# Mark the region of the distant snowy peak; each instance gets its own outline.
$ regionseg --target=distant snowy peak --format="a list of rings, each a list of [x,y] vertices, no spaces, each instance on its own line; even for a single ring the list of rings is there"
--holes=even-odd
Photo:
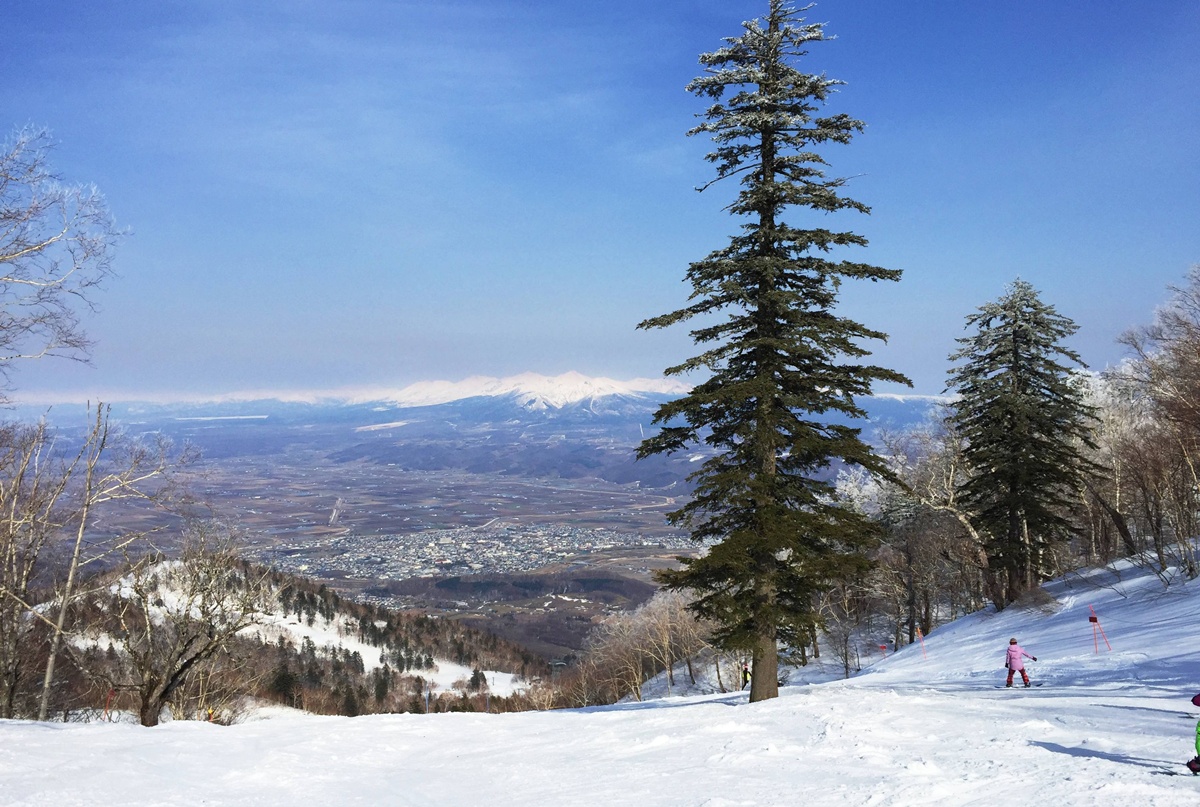
[[[374,399],[403,407],[431,406],[477,397],[511,397],[525,409],[554,409],[609,396],[677,395],[688,392],[690,387],[675,380],[641,378],[624,381],[589,377],[575,371],[556,376],[529,373],[503,378],[476,376],[460,381],[435,381],[419,382],[393,392],[374,392]]]
[[[568,372],[557,376],[528,373],[507,377],[473,376],[460,381],[437,380],[417,382],[401,388],[380,385],[304,390],[254,389],[210,395],[170,394],[83,394],[31,399],[25,401],[34,417],[42,413],[36,407],[44,405],[76,405],[98,400],[135,407],[162,406],[187,408],[271,403],[328,406],[377,404],[402,408],[440,405],[475,398],[507,398],[527,409],[557,409],[613,396],[640,398],[647,396],[675,396],[687,393],[692,387],[681,382],[664,378],[636,378],[623,381],[600,377],[589,377],[577,372]]]

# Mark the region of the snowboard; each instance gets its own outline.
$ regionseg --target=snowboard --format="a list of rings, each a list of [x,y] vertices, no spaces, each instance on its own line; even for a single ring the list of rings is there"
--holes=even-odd
[[[1187,776],[1194,776],[1199,775],[1193,773],[1189,770],[1182,771],[1169,768],[1153,769],[1151,772],[1158,775]]]
[[[1004,689],[1008,688],[1015,689],[1022,689],[1027,688],[1022,684],[1013,683],[1015,684],[1011,687],[1007,687],[1006,685],[995,685],[995,688],[1000,689]],[[1043,686],[1044,682],[1036,681],[1031,683],[1030,687],[1039,687]]]

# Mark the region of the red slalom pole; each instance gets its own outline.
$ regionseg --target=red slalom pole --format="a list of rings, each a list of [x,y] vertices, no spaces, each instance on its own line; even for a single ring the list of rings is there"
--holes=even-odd
[[[920,643],[922,651],[923,659],[927,659],[927,656],[923,638],[923,634],[920,628],[918,626],[916,629],[916,633]]]
[[[1099,623],[1098,617],[1092,605],[1088,605],[1091,612],[1089,620],[1093,625],[1093,633],[1094,637],[1095,653],[1098,654],[1098,638],[1103,637],[1108,650],[1111,651],[1112,649],[1108,639]]]

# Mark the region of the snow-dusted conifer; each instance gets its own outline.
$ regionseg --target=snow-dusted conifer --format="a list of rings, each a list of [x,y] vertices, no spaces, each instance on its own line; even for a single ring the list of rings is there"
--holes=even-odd
[[[794,68],[811,43],[826,40],[822,23],[808,23],[783,0],[770,0],[767,16],[743,24],[745,33],[699,59],[706,69],[687,89],[713,102],[691,134],[710,134],[716,146],[707,159],[716,165],[716,179],[739,178],[742,188],[728,210],[745,221],[727,246],[690,265],[687,275],[694,289],[688,307],[642,322],[640,328],[657,328],[705,317],[691,334],[703,353],[666,371],[668,375],[710,372],[690,393],[660,408],[655,418],[664,428],[639,448],[642,457],[705,443],[715,452],[694,475],[695,498],[670,517],[700,541],[717,541],[708,553],[663,576],[668,587],[696,591],[695,612],[718,623],[717,643],[753,655],[752,702],[777,696],[777,642],[804,642],[816,618],[814,596],[834,581],[866,566],[862,551],[875,532],[867,517],[839,505],[826,471],[836,461],[884,473],[883,463],[859,438],[859,430],[834,421],[865,416],[854,399],[870,393],[874,381],[908,382],[900,373],[856,362],[868,354],[863,343],[886,336],[836,313],[837,292],[844,279],[897,280],[900,272],[830,257],[833,250],[867,244],[862,235],[784,219],[798,209],[809,213],[868,212],[866,205],[841,195],[844,179],[825,176],[826,161],[814,150],[829,143],[848,143],[864,124],[844,114],[820,116],[820,109],[841,82]]]
[[[1072,533],[1071,510],[1078,506],[1086,475],[1098,469],[1083,451],[1094,447],[1091,435],[1095,415],[1085,401],[1085,386],[1072,376],[1072,365],[1083,366],[1079,356],[1061,343],[1078,330],[1074,322],[1043,302],[1031,284],[1018,278],[998,301],[988,303],[967,318],[967,327],[977,332],[957,341],[963,346],[949,357],[958,364],[951,370],[948,386],[960,394],[952,406],[951,421],[966,441],[963,455],[971,472],[960,488],[960,497],[984,539],[988,560],[987,574],[992,601],[1001,608],[1047,577],[1050,549]]]

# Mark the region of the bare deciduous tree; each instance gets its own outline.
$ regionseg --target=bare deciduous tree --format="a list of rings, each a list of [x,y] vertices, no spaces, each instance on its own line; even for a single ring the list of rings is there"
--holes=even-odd
[[[559,677],[558,685],[566,703],[575,707],[585,707],[608,702],[602,674],[596,656],[586,652],[576,663]]]
[[[1136,502],[1135,483],[1131,475],[1129,450],[1137,451],[1143,439],[1142,432],[1153,424],[1145,396],[1139,393],[1118,368],[1090,380],[1087,389],[1090,404],[1097,412],[1097,427],[1094,432],[1096,462],[1108,470],[1106,475],[1089,480],[1085,505],[1092,513],[1087,545],[1081,547],[1084,563],[1107,563],[1123,552],[1133,556],[1142,550],[1130,524],[1131,506]]]
[[[631,637],[637,650],[656,668],[665,671],[667,694],[671,694],[674,683],[674,666],[679,656],[676,628],[679,621],[677,606],[685,600],[678,592],[667,591],[658,593],[636,611],[632,616],[634,632]]]
[[[173,472],[187,465],[192,459],[190,450],[173,459],[170,444],[161,437],[150,441],[124,439],[112,433],[107,406],[99,405],[94,409],[94,420],[82,447],[70,467],[70,473],[81,477],[74,491],[70,517],[76,526],[64,583],[56,598],[59,608],[53,627],[38,713],[39,721],[47,718],[56,663],[67,618],[73,600],[80,568],[118,551],[122,551],[142,537],[142,533],[129,533],[105,545],[93,546],[91,557],[83,557],[84,539],[93,525],[94,511],[104,505],[118,500],[139,499],[163,504],[174,490]]]
[[[568,696],[574,700],[614,700],[627,696],[642,699],[642,686],[647,679],[664,672],[668,695],[674,685],[674,667],[681,661],[686,663],[691,684],[697,683],[694,661],[702,652],[714,650],[710,640],[711,626],[698,619],[690,607],[691,602],[684,593],[662,589],[635,611],[610,615],[589,634],[587,650],[581,663],[575,668]]]
[[[172,488],[168,477],[177,467],[166,442],[130,440],[111,432],[106,407],[96,407],[90,427],[78,441],[59,436],[45,424],[10,424],[0,427],[0,613],[0,716],[14,716],[18,688],[33,677],[33,658],[42,655],[42,643],[49,630],[49,646],[37,714],[41,720],[47,716],[56,658],[80,570],[129,545],[137,536],[130,533],[115,541],[92,536],[97,508],[120,499],[139,498],[159,505]],[[54,574],[65,573],[65,584],[50,599],[58,609],[34,608],[34,586],[48,589]],[[67,554],[63,569],[47,560],[65,547]],[[31,642],[38,645],[36,653],[27,645]],[[188,451],[179,460],[186,464]]]
[[[30,602],[30,591],[39,572],[43,548],[62,528],[67,517],[59,503],[71,479],[72,463],[56,459],[46,424],[7,424],[0,428],[0,586],[0,719],[17,716],[17,694],[24,680],[30,677],[27,646],[32,630],[35,611]]]
[[[908,494],[924,506],[953,517],[978,548],[977,560],[982,568],[986,568],[987,556],[983,549],[983,540],[971,520],[971,514],[961,503],[959,490],[967,472],[963,452],[963,438],[955,432],[945,418],[940,418],[926,427],[898,434],[886,434],[883,439],[896,479]]]
[[[88,625],[82,635],[96,645],[106,636],[115,652],[115,660],[91,673],[105,680],[113,690],[135,692],[142,726],[156,726],[163,711],[177,691],[219,654],[227,652],[236,634],[260,621],[270,607],[270,589],[263,578],[250,574],[237,557],[237,535],[227,527],[210,521],[189,525],[181,558],[170,562],[157,557],[145,558],[114,582],[95,604],[104,615],[98,624]]]
[[[637,624],[631,613],[619,613],[609,616],[589,634],[587,652],[595,662],[601,681],[617,698],[629,695],[640,701],[642,697],[642,685],[647,677],[647,659],[640,647],[641,643]]]
[[[850,586],[840,585],[820,595],[818,601],[826,643],[831,653],[841,664],[845,678],[849,678],[853,672],[857,671],[859,663],[855,639],[861,627],[861,615]]]
[[[14,361],[49,356],[86,359],[91,344],[79,322],[80,309],[92,308],[91,292],[111,273],[111,258],[120,235],[101,195],[93,186],[65,184],[48,164],[52,143],[46,130],[27,128],[18,130],[0,150],[0,387],[5,387]],[[0,401],[7,399],[1,390]]]
[[[1200,488],[1200,268],[1199,264],[1190,270],[1185,284],[1171,287],[1172,299],[1156,311],[1152,324],[1126,333],[1121,340],[1133,352],[1133,359],[1122,368],[1123,381],[1149,402],[1161,436],[1166,437],[1180,464],[1177,473],[1161,481],[1167,485],[1158,492],[1174,501],[1175,547],[1189,576],[1200,574],[1200,567],[1190,540],[1195,534],[1196,493]],[[1156,548],[1165,569],[1165,554],[1156,533]],[[1150,522],[1152,529],[1158,520],[1155,516]]]

